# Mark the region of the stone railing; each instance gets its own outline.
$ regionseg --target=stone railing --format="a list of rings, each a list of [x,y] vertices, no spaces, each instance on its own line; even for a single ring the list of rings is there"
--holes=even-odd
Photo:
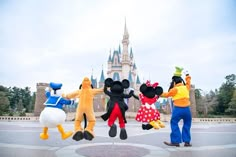
[[[236,123],[236,118],[194,118],[193,117],[192,122],[196,123],[200,122],[198,123]],[[6,116],[0,116],[0,121],[34,121],[39,121],[39,117],[36,117],[31,115],[31,116],[20,117]],[[169,122],[171,118],[171,115],[167,115],[161,114],[161,121],[165,122]],[[126,118],[129,119],[135,119],[136,113],[134,112],[126,112]],[[67,113],[67,117],[66,119],[67,121],[71,121],[75,119],[75,113]],[[104,112],[95,112],[95,117],[99,119],[102,114],[104,114]]]
[[[26,117],[20,116],[17,117],[13,116],[0,116],[0,121],[39,121],[39,117],[32,117],[24,116]]]

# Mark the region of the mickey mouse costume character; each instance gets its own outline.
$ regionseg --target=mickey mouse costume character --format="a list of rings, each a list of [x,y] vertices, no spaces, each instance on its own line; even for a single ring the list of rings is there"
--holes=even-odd
[[[46,102],[44,103],[45,107],[41,113],[39,119],[40,122],[43,126],[43,133],[40,134],[40,138],[44,140],[48,139],[49,135],[48,133],[48,129],[49,127],[54,128],[52,127],[57,127],[60,133],[61,133],[61,137],[63,140],[71,136],[74,133],[71,131],[65,132],[62,126],[62,124],[65,120],[66,119],[66,115],[62,108],[64,104],[67,105],[71,105],[75,102],[73,101],[62,98],[60,90],[62,86],[62,84],[60,83],[54,83],[52,82],[48,85],[51,87],[52,91],[50,93],[49,88],[46,88],[46,92],[45,94],[47,98]]]
[[[127,89],[130,85],[129,81],[126,79],[125,78],[122,82],[118,81],[114,81],[110,78],[105,79],[104,93],[110,97],[110,99],[108,102],[108,108],[106,113],[101,116],[101,117],[104,121],[108,120],[108,126],[110,127],[109,134],[110,137],[115,137],[117,133],[117,127],[115,123],[115,121],[118,117],[119,121],[120,131],[120,139],[124,140],[127,139],[127,133],[125,127],[125,123],[127,123],[125,116],[125,113],[128,108],[126,103],[124,102],[124,98],[129,98],[132,96],[134,96],[134,91],[132,90],[128,93],[130,94],[124,94],[124,89]],[[110,91],[107,90],[108,87],[110,87]]]
[[[181,77],[183,68],[178,67],[174,67],[176,68],[176,72],[175,72],[173,77],[172,78],[172,82],[170,86],[169,91],[162,94],[161,96],[164,97],[172,97],[173,103],[174,105],[173,109],[170,124],[171,122],[171,132],[170,137],[171,141],[169,142],[165,142],[163,143],[169,146],[174,146],[179,147],[182,140],[185,144],[184,145],[185,147],[189,147],[193,146],[190,143],[191,139],[191,135],[190,131],[191,127],[192,119],[191,113],[190,106],[189,92],[191,87],[191,78],[187,71],[186,74],[186,78],[185,76],[186,85],[183,79]],[[178,124],[182,118],[183,122],[182,133],[180,131]]]
[[[74,124],[75,130],[75,134],[73,135],[73,139],[76,141],[82,140],[83,138],[90,141],[95,137],[94,132],[94,128],[96,121],[93,106],[93,100],[95,95],[103,92],[103,89],[93,89],[92,86],[90,79],[87,77],[85,77],[82,82],[81,89],[75,91],[71,93],[63,95],[64,97],[69,98],[79,98],[79,103],[76,110],[75,122]],[[88,122],[88,124],[84,130],[82,127],[82,122],[84,118],[84,115],[86,115],[86,118]]]
[[[152,128],[157,129],[165,127],[165,126],[160,120],[160,114],[158,110],[155,105],[155,103],[163,92],[163,91],[162,87],[158,86],[158,83],[151,84],[150,81],[147,81],[145,85],[145,83],[140,86],[140,92],[139,97],[141,101],[141,105],[138,111],[135,119],[139,122],[140,122],[144,123],[142,125],[143,130],[148,130]]]

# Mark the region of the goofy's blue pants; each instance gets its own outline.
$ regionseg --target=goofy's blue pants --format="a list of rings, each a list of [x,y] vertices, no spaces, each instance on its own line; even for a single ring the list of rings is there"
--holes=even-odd
[[[171,132],[170,137],[171,139],[171,143],[181,143],[182,141],[186,143],[190,143],[191,139],[191,135],[190,133],[192,118],[191,114],[190,107],[178,107],[174,106],[171,119]],[[183,120],[182,134],[180,131],[178,124],[181,119]]]

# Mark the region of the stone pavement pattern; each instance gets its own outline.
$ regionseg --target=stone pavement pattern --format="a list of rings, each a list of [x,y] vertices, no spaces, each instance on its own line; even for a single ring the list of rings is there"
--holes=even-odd
[[[109,157],[107,156],[116,157],[127,157],[125,156],[134,157],[150,157],[154,156],[159,157],[200,157],[198,156],[205,157],[211,156],[218,157],[236,157],[236,124],[231,123],[229,124],[207,123],[193,123],[192,130],[192,141],[193,147],[189,148],[183,147],[183,143],[180,148],[174,147],[169,147],[163,144],[163,141],[169,141],[169,137],[170,127],[168,123],[166,123],[166,128],[158,130],[141,130],[141,124],[135,121],[129,120],[126,126],[128,135],[128,140],[119,140],[119,128],[118,130],[118,134],[116,138],[111,138],[107,135],[109,129],[105,121],[98,120],[95,129],[96,137],[91,141],[82,140],[78,142],[73,140],[70,138],[66,140],[61,140],[59,132],[54,128],[49,130],[50,138],[44,141],[39,138],[39,135],[42,130],[42,128],[38,122],[0,122],[0,157],[65,157],[63,156],[72,157]],[[67,122],[63,125],[66,130],[73,130],[73,122]]]

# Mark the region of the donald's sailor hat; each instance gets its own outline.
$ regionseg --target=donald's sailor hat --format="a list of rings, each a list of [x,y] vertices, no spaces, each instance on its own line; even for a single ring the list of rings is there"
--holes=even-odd
[[[53,90],[57,90],[61,89],[62,85],[62,83],[58,83],[50,82],[49,86],[50,84],[50,86]]]

